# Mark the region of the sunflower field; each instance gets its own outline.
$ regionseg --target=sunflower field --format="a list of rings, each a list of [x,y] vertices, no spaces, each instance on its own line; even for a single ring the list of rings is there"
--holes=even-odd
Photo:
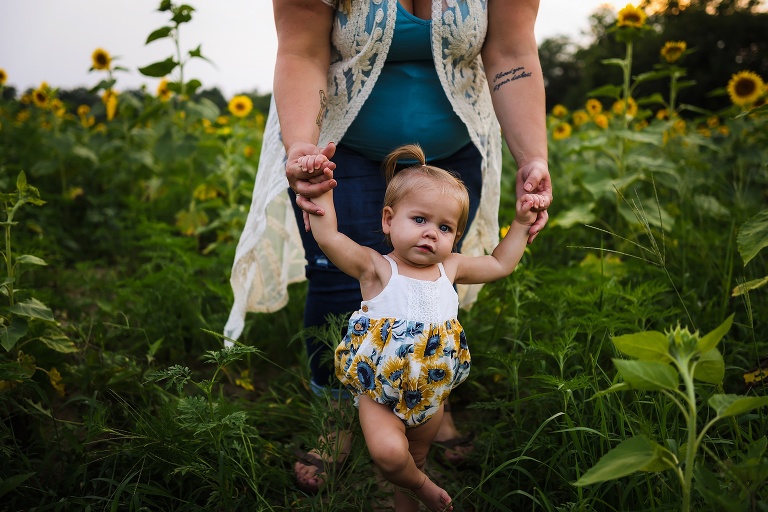
[[[94,103],[70,103],[56,85],[44,83],[19,97],[1,93],[14,79],[0,68],[0,253],[0,511],[348,511],[391,510],[391,493],[370,461],[351,404],[335,407],[310,392],[301,326],[306,283],[291,285],[289,305],[274,314],[249,314],[239,345],[225,349],[221,333],[232,302],[228,275],[253,192],[265,115],[247,94],[231,97],[225,109],[198,93],[202,84],[184,77],[184,62],[201,56],[198,49],[144,66],[142,74],[163,79],[155,92],[120,92],[119,67],[106,48],[93,51]],[[670,40],[660,48],[654,69],[634,69],[634,46],[650,30],[643,10],[629,5],[620,11],[610,33],[626,50],[602,64],[620,70],[623,80],[596,87],[577,109],[556,105],[547,112],[554,197],[548,227],[527,250],[520,266],[509,278],[484,286],[476,305],[461,314],[474,360],[471,377],[451,395],[458,427],[473,434],[474,449],[462,465],[449,465],[433,448],[426,472],[452,495],[456,511],[768,511],[768,88],[764,77],[747,68],[726,78],[714,94],[730,98],[729,107],[714,112],[685,102],[687,42]],[[292,472],[297,450],[308,450],[329,428],[353,431],[353,448],[344,465],[329,473],[321,493],[311,496],[297,489]],[[514,219],[514,160],[505,152],[500,223]],[[147,39],[176,38],[194,9],[162,1],[172,21]],[[313,334],[336,346],[344,318]],[[642,95],[644,83],[665,83],[665,94]]]

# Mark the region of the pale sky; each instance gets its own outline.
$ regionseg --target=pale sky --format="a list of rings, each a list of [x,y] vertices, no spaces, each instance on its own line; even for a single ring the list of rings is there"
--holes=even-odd
[[[170,22],[169,12],[157,12],[159,0],[0,0],[0,66],[8,75],[8,84],[21,92],[46,80],[50,86],[68,89],[80,86],[91,88],[107,75],[103,72],[89,72],[92,51],[101,47],[113,56],[113,64],[129,68],[126,72],[115,72],[117,90],[135,89],[144,83],[153,91],[159,80],[142,76],[136,69],[173,55],[174,49],[170,39],[161,39],[145,45],[147,35]],[[201,80],[204,88],[218,87],[227,98],[242,92],[258,91],[263,93],[271,91],[276,48],[276,36],[273,21],[271,0],[185,0],[196,9],[191,22],[181,26],[181,43],[184,53],[201,45],[202,54],[214,64],[195,58],[185,69],[185,79],[194,78]],[[567,35],[577,39],[588,27],[588,18],[599,6],[607,4],[615,11],[626,3],[597,0],[542,0],[535,32],[539,41],[557,35]]]

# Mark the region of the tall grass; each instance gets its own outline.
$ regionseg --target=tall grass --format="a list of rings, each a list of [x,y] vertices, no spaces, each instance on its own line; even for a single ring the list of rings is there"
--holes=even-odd
[[[310,393],[301,330],[305,283],[291,285],[289,306],[275,313],[249,315],[239,348],[223,349],[220,333],[231,303],[228,273],[252,193],[264,116],[255,110],[231,116],[212,103],[182,95],[199,87],[178,73],[164,94],[118,94],[82,108],[57,102],[57,89],[41,86],[34,95],[0,102],[0,189],[8,205],[18,192],[20,171],[47,204],[17,210],[7,221],[12,241],[3,282],[0,365],[0,510],[388,510],[390,493],[369,459],[350,403],[338,408]],[[450,467],[430,458],[427,471],[454,496],[457,510],[611,511],[680,510],[687,501],[696,510],[765,510],[768,506],[765,407],[753,409],[709,423],[727,410],[713,395],[764,397],[768,349],[765,248],[768,132],[766,107],[706,112],[684,103],[683,61],[648,73],[632,69],[630,43],[624,56],[607,64],[623,66],[624,83],[599,88],[581,110],[554,109],[550,115],[550,167],[556,192],[549,226],[528,250],[515,274],[484,287],[474,307],[461,313],[474,360],[472,377],[452,394],[453,411],[462,430],[475,433],[475,449],[466,466]],[[615,343],[623,337],[679,328],[707,334],[732,316],[733,324],[719,343],[724,375],[720,383],[696,387],[685,414],[679,412],[680,397],[635,385],[616,369],[626,357]],[[293,485],[294,451],[310,449],[322,434],[343,428],[355,433],[352,454],[341,471],[329,475],[324,493],[308,497]],[[609,480],[582,480],[612,449],[636,437],[679,461]],[[641,97],[643,82],[669,79],[669,98]],[[34,299],[49,308],[51,319],[22,315],[15,305]],[[176,20],[166,37],[181,29],[191,11],[163,1]],[[512,191],[515,168],[505,151],[502,188]],[[93,92],[119,89],[119,74],[109,73]],[[501,223],[513,219],[514,203],[502,193]],[[18,345],[9,341],[20,324],[21,317],[30,328]],[[26,342],[49,328],[60,334],[46,342]],[[34,256],[49,265],[34,265],[31,256],[14,268],[12,254]],[[319,334],[333,347],[338,340],[337,328]],[[694,427],[702,434],[692,452],[688,438]]]

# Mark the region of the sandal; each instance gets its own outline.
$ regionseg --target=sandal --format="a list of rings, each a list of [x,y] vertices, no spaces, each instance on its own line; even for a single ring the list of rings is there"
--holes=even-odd
[[[469,461],[469,456],[474,449],[474,432],[470,432],[469,434],[452,438],[442,441],[434,441],[432,444],[442,449],[435,452],[435,459],[440,465],[455,468],[461,467]],[[451,457],[448,456],[448,452],[454,452],[455,455]],[[457,448],[465,448],[465,450],[458,451]]]
[[[305,467],[314,466],[317,470],[313,478],[317,478],[320,482],[316,485],[301,481],[298,474],[294,468],[294,475],[296,479],[296,484],[299,489],[308,494],[313,495],[319,493],[326,480],[320,476],[334,475],[338,475],[344,468],[346,460],[334,462],[325,461],[317,455],[307,452],[303,452],[295,449],[294,453],[298,459],[297,463],[304,465]]]

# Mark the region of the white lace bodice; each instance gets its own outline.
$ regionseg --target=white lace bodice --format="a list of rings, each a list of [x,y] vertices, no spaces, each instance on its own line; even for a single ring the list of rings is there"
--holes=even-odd
[[[471,138],[483,157],[483,186],[479,210],[470,230],[465,235],[462,252],[474,255],[490,252],[498,241],[498,215],[501,162],[501,133],[493,109],[480,54],[487,28],[487,0],[434,0],[432,10],[432,46],[437,73],[454,110],[466,125]],[[238,338],[242,330],[246,312],[271,312],[282,308],[288,301],[287,284],[304,280],[305,262],[300,238],[287,192],[288,184],[284,175],[286,156],[281,140],[278,120],[273,101],[270,107],[250,211],[238,245],[230,279],[235,301],[224,331],[225,336]],[[392,40],[398,0],[354,1],[350,16],[337,12],[331,36],[332,58],[328,79],[328,105],[319,139],[319,146],[341,139],[369,95],[383,67]],[[468,306],[475,300],[480,285],[458,287],[462,306]]]
[[[388,256],[384,256],[391,266],[392,273],[389,281],[380,294],[369,300],[361,302],[361,313],[373,319],[386,318],[393,318],[401,320],[418,321],[428,324],[442,323],[456,318],[458,313],[458,297],[451,281],[447,278],[442,263],[438,264],[440,276],[437,280],[431,281],[415,279],[400,274],[396,262]]]

